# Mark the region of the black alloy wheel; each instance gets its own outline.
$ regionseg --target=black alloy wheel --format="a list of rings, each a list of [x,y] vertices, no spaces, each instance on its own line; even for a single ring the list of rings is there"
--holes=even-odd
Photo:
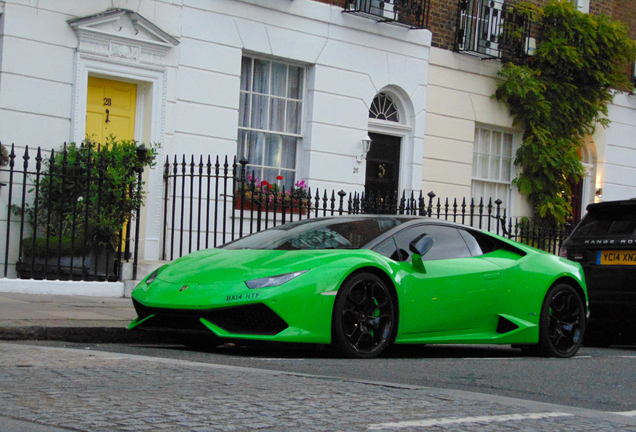
[[[581,298],[574,288],[566,284],[558,284],[548,291],[542,307],[540,319],[540,330],[538,350],[540,354],[546,357],[553,357],[566,358],[574,356],[582,344],[586,321],[585,307]]]
[[[345,282],[339,291],[335,301],[332,329],[332,339],[337,350],[346,357],[361,358],[372,358],[378,356],[388,345],[394,329],[396,312],[394,302],[388,287],[378,276],[370,273],[359,273]]]

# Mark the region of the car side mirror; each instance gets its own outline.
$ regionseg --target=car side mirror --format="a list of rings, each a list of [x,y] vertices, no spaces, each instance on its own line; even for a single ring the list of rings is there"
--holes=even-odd
[[[426,274],[426,271],[422,260],[422,256],[429,252],[435,243],[435,240],[430,237],[425,233],[424,233],[413,240],[409,245],[409,249],[412,254],[412,261],[414,268]]]
[[[425,233],[424,233],[413,240],[409,245],[409,249],[413,254],[417,254],[422,256],[428,253],[435,243],[435,240],[430,237]]]

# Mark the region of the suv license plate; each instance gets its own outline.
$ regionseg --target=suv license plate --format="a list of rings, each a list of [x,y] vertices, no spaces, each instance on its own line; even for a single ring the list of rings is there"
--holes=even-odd
[[[636,265],[636,251],[598,251],[596,265]]]

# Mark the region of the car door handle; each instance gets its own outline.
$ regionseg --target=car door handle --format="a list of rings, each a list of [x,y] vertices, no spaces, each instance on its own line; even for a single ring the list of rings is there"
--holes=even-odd
[[[501,277],[501,273],[499,272],[494,273],[484,274],[483,279],[487,281],[489,280],[493,280],[497,279]]]

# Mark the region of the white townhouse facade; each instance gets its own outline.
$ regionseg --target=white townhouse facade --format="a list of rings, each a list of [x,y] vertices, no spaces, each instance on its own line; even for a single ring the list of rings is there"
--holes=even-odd
[[[287,188],[303,180],[314,189],[359,192],[377,185],[378,176],[397,191],[434,191],[439,197],[502,199],[509,216],[528,216],[532,211],[510,183],[515,176],[514,153],[521,137],[505,107],[492,99],[500,63],[432,46],[432,31],[399,26],[344,11],[339,5],[307,0],[0,0],[0,142],[21,152],[26,146],[59,149],[63,142],[81,142],[88,135],[102,139],[109,134],[146,143],[160,143],[159,165],[145,172],[147,196],[140,227],[140,259],[159,260],[162,237],[162,161],[175,155],[245,157],[258,178],[272,182],[279,177]],[[582,206],[593,201],[636,197],[636,96],[618,93],[610,110],[611,126],[589,138],[582,158],[589,172],[583,187]],[[6,223],[8,208],[7,195],[0,186],[0,233]],[[373,142],[368,156],[362,143],[369,138]],[[371,164],[364,158],[373,154],[381,163]],[[110,115],[123,121],[110,124]]]

